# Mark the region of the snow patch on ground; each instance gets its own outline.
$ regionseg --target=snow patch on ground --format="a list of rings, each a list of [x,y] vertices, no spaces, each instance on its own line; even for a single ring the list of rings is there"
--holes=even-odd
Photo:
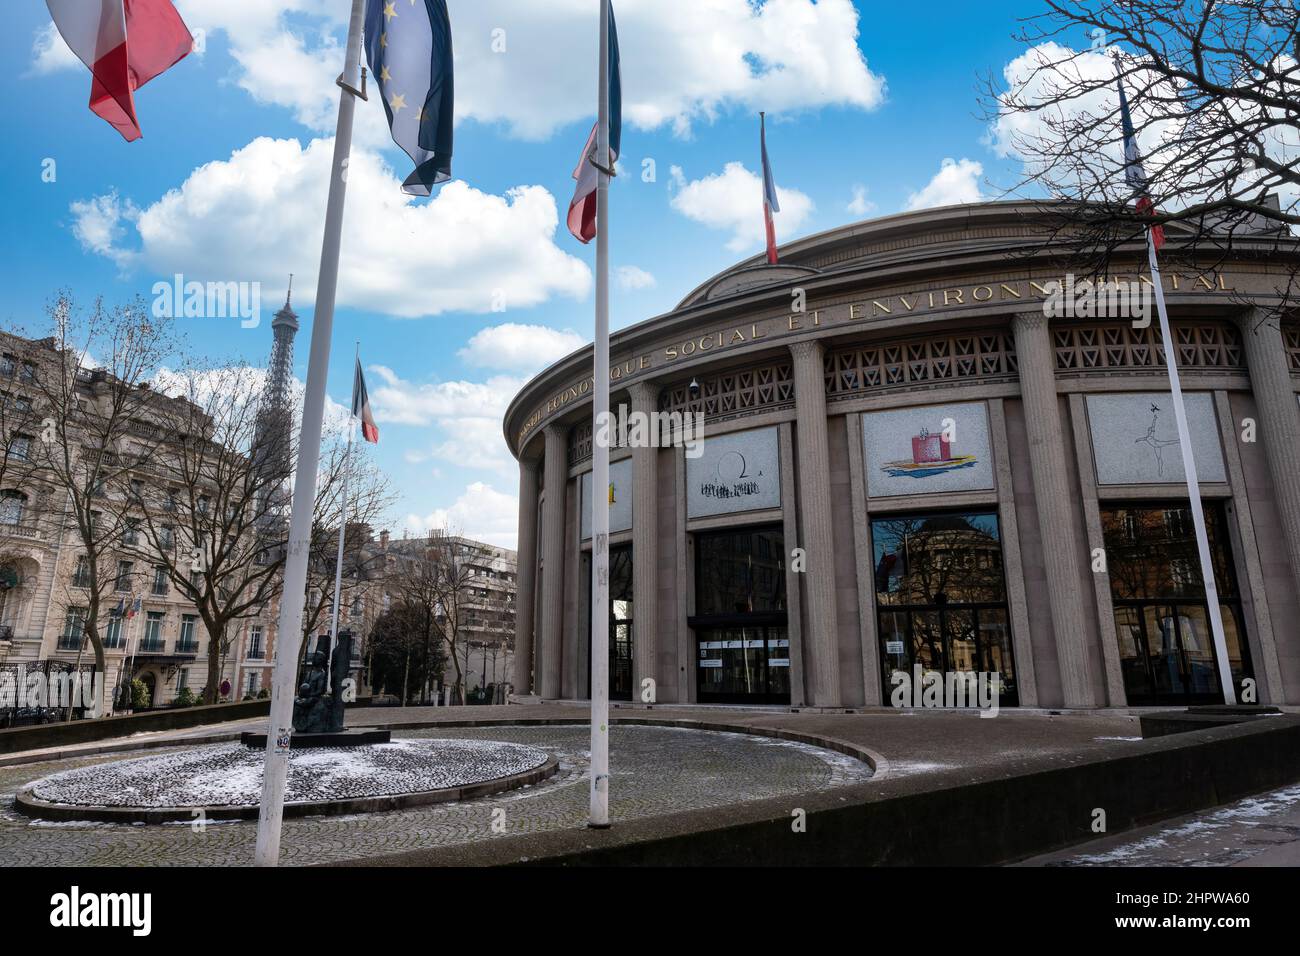
[[[397,740],[385,745],[295,751],[290,755],[286,802],[310,802],[405,794],[450,788],[522,773],[542,766],[549,758],[545,750],[516,743],[460,739]],[[265,751],[234,742],[135,759],[105,763],[54,774],[33,784],[33,795],[40,800],[72,806],[170,807],[252,806],[260,802]]]

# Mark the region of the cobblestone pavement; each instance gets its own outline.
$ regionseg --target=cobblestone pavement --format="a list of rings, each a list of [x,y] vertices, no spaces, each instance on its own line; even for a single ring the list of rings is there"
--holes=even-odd
[[[1063,851],[1030,859],[1020,865],[1042,866],[1300,866],[1300,786],[1293,786],[1251,797],[1226,806],[1090,842]]]
[[[588,810],[588,727],[582,726],[433,729],[395,733],[396,737],[486,739],[511,741],[540,747],[558,756],[561,770],[547,782],[507,794],[392,813],[293,819],[284,821],[281,860],[287,864],[306,864],[388,854],[424,847],[494,839],[494,808],[505,809],[504,834],[583,827]],[[611,727],[611,814],[613,821],[709,808],[859,782],[870,777],[870,769],[860,761],[814,747],[766,738],[674,728],[615,726]],[[140,755],[132,753],[0,768],[0,865],[246,865],[252,862],[256,828],[253,822],[210,823],[200,829],[187,824],[154,826],[34,821],[13,811],[13,795],[22,785],[57,771]]]

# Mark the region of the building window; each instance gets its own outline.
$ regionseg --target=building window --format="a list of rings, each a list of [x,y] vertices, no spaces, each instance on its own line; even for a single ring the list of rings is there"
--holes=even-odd
[[[124,645],[123,624],[123,617],[118,615],[112,615],[109,620],[106,627],[104,642],[106,648],[122,648]]]
[[[139,539],[139,519],[129,518],[124,523],[122,540],[123,546],[134,546],[138,545]]]
[[[81,648],[84,639],[85,627],[88,616],[87,608],[83,607],[72,606],[67,608],[65,615],[65,624],[59,638],[58,645],[58,650],[77,650]]]
[[[17,526],[21,524],[27,498],[23,493],[13,490],[6,490],[0,493],[0,525]]]
[[[261,625],[252,625],[250,629],[248,645],[247,658],[254,660],[261,660],[263,656],[262,642],[263,636],[263,629]]]
[[[1127,701],[1132,706],[1176,704],[1221,703],[1223,699],[1190,506],[1185,502],[1102,509],[1102,521],[1116,630]],[[1252,674],[1240,597],[1230,551],[1225,510],[1220,503],[1205,504],[1205,520],[1232,676],[1237,686]]]
[[[1000,707],[1018,704],[1016,677],[1004,575],[998,516],[994,513],[933,513],[896,516],[871,521],[871,530],[884,697],[888,701],[898,685],[891,678],[899,671],[913,682],[917,665],[923,672],[987,674],[998,686]]]
[[[168,571],[166,566],[154,566],[154,575],[151,589],[151,593],[156,596],[165,596],[168,592]]]
[[[260,675],[255,672],[248,674],[247,691],[247,695],[251,696],[255,696],[259,688]]]
[[[0,357],[0,376],[9,377],[13,377],[17,367],[17,360],[13,355],[5,354]]]
[[[632,568],[633,554],[631,546],[611,547],[609,559],[609,594],[610,600],[608,677],[609,681],[609,698],[613,700],[631,700],[633,696],[633,584]],[[588,585],[584,607],[590,607],[591,554],[583,554],[583,579]],[[469,619],[464,622],[465,627],[478,628],[482,626],[478,619]],[[588,675],[590,681],[590,641],[588,645]]]
[[[129,483],[129,493],[132,501],[138,504],[142,504],[144,500],[144,482],[140,479],[131,479]]]
[[[788,703],[790,699],[790,665],[786,599],[785,539],[779,527],[696,534],[696,615],[687,621],[695,633],[697,649],[697,698],[702,702]]]
[[[179,669],[177,681],[177,689],[178,693],[188,687],[189,677],[189,668],[183,667]]]
[[[30,362],[23,362],[20,367],[19,372],[19,381],[27,383],[34,383],[36,379],[36,366]]]
[[[169,551],[173,549],[175,541],[175,537],[174,528],[169,525],[164,525],[160,527],[159,540],[159,546],[164,551]]]
[[[205,495],[198,497],[197,510],[200,515],[204,515],[208,514],[210,506],[210,497]]]
[[[127,561],[119,561],[117,569],[117,573],[115,589],[119,592],[129,592],[132,588],[132,584],[133,562]]]
[[[197,615],[185,614],[181,618],[180,633],[176,649],[178,653],[197,653],[198,647],[196,635],[196,629]]]
[[[9,445],[9,453],[11,458],[16,461],[25,461],[29,460],[32,439],[30,435],[16,434],[11,439]]]
[[[73,587],[88,588],[91,584],[90,571],[87,557],[83,555],[78,557],[72,580]]]
[[[144,635],[141,644],[141,650],[147,652],[161,652],[165,646],[162,636],[162,628],[164,616],[163,612],[149,611],[147,615]]]

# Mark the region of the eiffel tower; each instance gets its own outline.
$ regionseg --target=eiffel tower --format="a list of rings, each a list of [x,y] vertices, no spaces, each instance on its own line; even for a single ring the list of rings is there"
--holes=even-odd
[[[259,508],[259,514],[270,517],[288,504],[289,494],[288,482],[292,471],[292,433],[294,417],[291,392],[294,338],[300,327],[298,317],[291,307],[292,275],[284,307],[275,314],[272,325],[274,339],[264,385],[256,416],[253,454],[262,480],[268,483],[270,497]]]

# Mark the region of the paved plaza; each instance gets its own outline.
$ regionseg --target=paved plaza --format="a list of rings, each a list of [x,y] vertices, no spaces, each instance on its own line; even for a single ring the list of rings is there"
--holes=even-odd
[[[560,759],[560,773],[542,784],[500,796],[397,812],[285,820],[281,862],[296,865],[354,860],[428,847],[489,840],[504,835],[583,827],[587,813],[588,728],[580,725],[434,729],[396,732],[396,738],[440,737],[510,741],[544,749]],[[664,727],[612,727],[611,748],[614,755],[611,810],[615,822],[837,787],[870,779],[870,767],[856,759],[808,745],[753,736]],[[96,865],[247,865],[252,861],[256,823],[132,825],[57,823],[31,820],[12,810],[12,797],[19,787],[56,771],[142,755],[138,753],[68,759],[0,768],[0,862],[7,866]]]

